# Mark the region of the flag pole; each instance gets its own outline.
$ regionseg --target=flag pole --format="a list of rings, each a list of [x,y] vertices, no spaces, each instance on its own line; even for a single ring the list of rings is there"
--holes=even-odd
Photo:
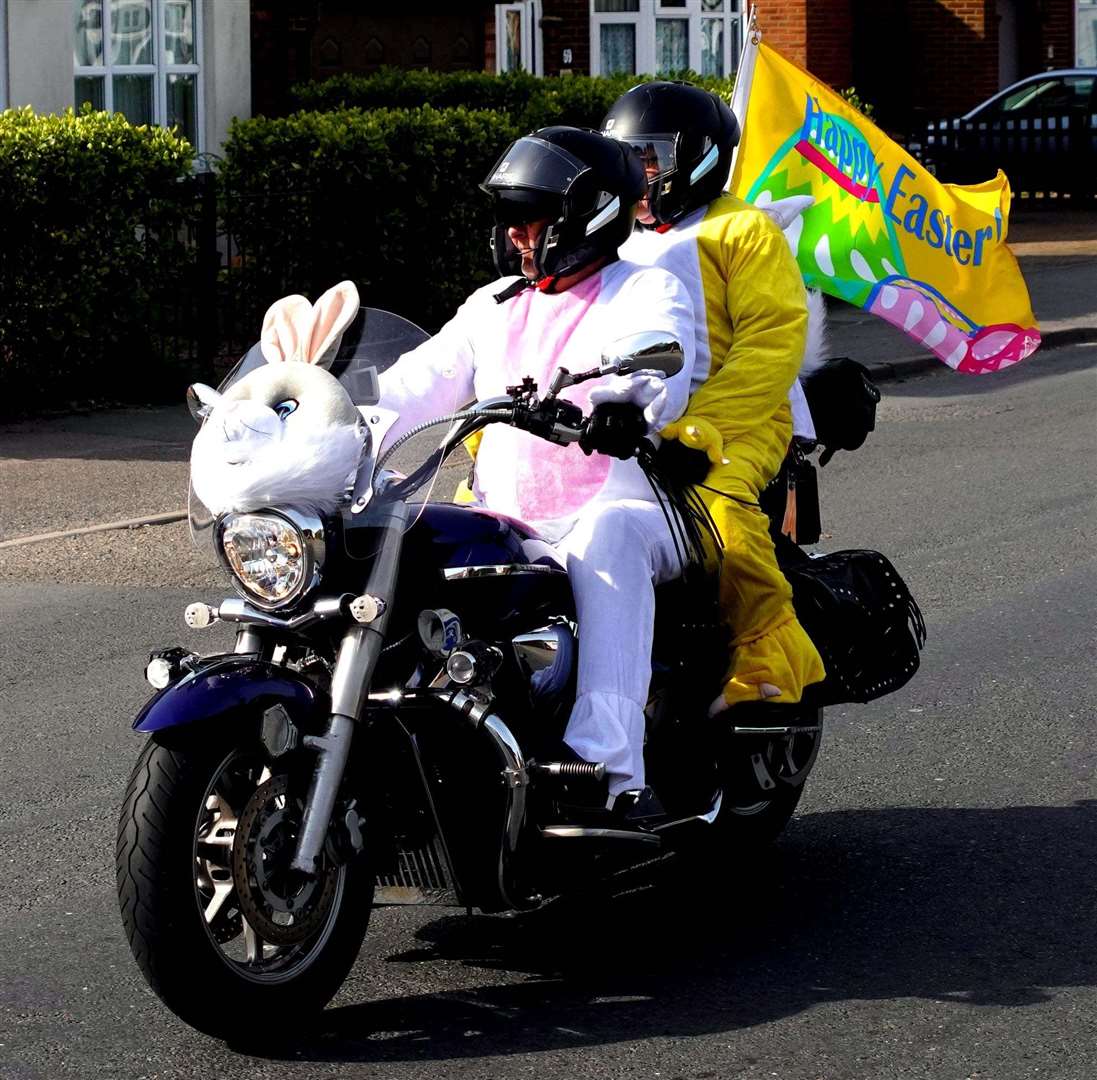
[[[740,125],[740,142],[733,151],[729,182],[734,170],[745,127],[747,109],[758,50],[762,35],[758,27],[756,6],[751,4],[748,15],[746,33],[745,33],[730,106]]]

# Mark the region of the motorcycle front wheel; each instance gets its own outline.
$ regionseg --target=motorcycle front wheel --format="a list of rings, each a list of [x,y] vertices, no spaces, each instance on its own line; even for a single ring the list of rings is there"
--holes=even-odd
[[[325,861],[315,878],[295,876],[288,866],[294,848],[302,800],[285,776],[272,773],[257,739],[237,745],[209,738],[209,731],[150,737],[133,770],[120,815],[116,854],[117,887],[122,919],[132,951],[149,985],[173,1012],[191,1026],[212,1036],[244,1042],[320,1011],[335,994],[354,963],[368,926],[373,896],[373,877],[365,855],[338,866]]]

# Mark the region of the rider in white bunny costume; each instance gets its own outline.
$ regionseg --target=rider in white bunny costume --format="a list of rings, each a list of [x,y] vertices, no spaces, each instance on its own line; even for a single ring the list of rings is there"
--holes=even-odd
[[[557,367],[587,371],[617,339],[640,331],[657,331],[683,346],[684,370],[666,381],[653,375],[605,378],[565,390],[561,394],[588,412],[602,402],[633,402],[640,434],[655,432],[682,414],[689,396],[694,344],[692,304],[683,286],[670,273],[617,260],[616,249],[629,234],[645,183],[642,166],[629,149],[593,132],[550,127],[510,146],[482,187],[494,198],[497,224],[492,243],[502,279],[475,292],[433,339],[403,357],[381,377],[382,404],[401,413],[400,431],[438,412],[438,401],[456,402],[493,397],[531,375],[543,392]],[[580,632],[578,696],[564,739],[582,759],[606,763],[611,797],[644,789],[643,741],[654,615],[654,585],[681,572],[663,514],[637,461],[555,444],[502,424],[487,427],[477,455],[473,493],[480,505],[530,523],[564,555],[576,598]],[[638,807],[637,795],[619,805]],[[654,804],[649,790],[643,804]]]

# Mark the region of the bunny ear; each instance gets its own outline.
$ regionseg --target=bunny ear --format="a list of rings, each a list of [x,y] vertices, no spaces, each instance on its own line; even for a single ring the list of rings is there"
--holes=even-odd
[[[310,363],[327,368],[335,356],[344,332],[359,311],[359,294],[353,282],[346,280],[331,288],[320,297],[312,309],[314,321],[306,353],[301,358]]]
[[[305,359],[304,352],[310,337],[313,323],[312,306],[304,296],[294,294],[280,299],[270,306],[264,317],[260,342],[262,354],[268,363]]]

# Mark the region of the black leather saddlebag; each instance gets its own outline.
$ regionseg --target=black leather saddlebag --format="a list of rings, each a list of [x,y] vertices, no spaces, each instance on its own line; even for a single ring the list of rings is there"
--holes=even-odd
[[[919,668],[919,653],[926,640],[925,624],[918,605],[893,565],[880,553],[870,550],[846,550],[816,557],[807,557],[782,567],[791,584],[797,616],[821,654],[827,671],[825,682],[811,690],[812,699],[821,705],[869,701],[903,687]]]

